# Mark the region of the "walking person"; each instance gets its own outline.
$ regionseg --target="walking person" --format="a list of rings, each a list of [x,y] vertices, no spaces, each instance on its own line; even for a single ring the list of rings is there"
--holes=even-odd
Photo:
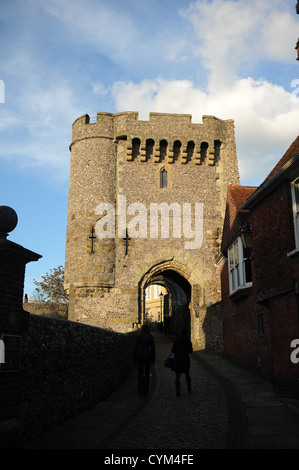
[[[138,336],[136,342],[134,350],[134,359],[137,363],[138,375],[138,391],[141,396],[145,396],[148,394],[150,379],[150,375],[151,365],[155,363],[155,346],[154,339],[151,333],[147,324],[143,324],[141,328]]]
[[[186,381],[189,394],[192,390],[191,386],[190,365],[190,359],[189,355],[193,352],[193,348],[192,343],[189,339],[187,335],[187,329],[182,328],[178,337],[174,342],[172,350],[174,354],[173,370],[176,374],[175,384],[176,390],[176,394],[178,397],[181,396],[180,380],[181,374],[185,374]]]

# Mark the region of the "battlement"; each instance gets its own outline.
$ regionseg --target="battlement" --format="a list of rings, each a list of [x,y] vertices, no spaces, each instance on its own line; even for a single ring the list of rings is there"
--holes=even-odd
[[[211,125],[217,123],[233,123],[234,121],[230,119],[224,120],[211,115],[202,115],[202,123],[192,123],[192,114],[160,113],[153,112],[149,113],[149,120],[139,120],[139,112],[133,112],[125,111],[127,112],[116,113],[98,112],[96,118],[92,118],[87,114],[85,114],[76,119],[72,126],[76,128],[83,125],[94,125],[101,126],[108,120],[114,120],[117,127],[122,126],[126,123],[128,127],[134,123],[140,123],[146,125],[146,124],[164,126],[175,126],[179,125],[195,127],[205,125]]]
[[[201,123],[192,123],[192,114],[149,113],[149,120],[139,120],[139,112],[123,112],[114,114],[110,113],[98,112],[96,120],[91,119],[87,114],[80,117],[73,123],[73,140],[71,147],[76,142],[91,138],[110,139],[116,142],[127,141],[127,161],[132,161],[137,157],[142,161],[146,161],[152,156],[155,162],[159,163],[162,157],[166,156],[168,164],[180,159],[181,163],[186,163],[193,157],[195,164],[201,164],[209,148],[207,162],[214,164],[220,151],[228,140],[234,137],[234,123],[233,119],[223,120],[214,116],[204,115]]]

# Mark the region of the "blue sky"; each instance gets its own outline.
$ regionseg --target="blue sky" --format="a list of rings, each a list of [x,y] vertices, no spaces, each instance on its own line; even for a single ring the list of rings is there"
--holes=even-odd
[[[259,185],[298,135],[299,111],[299,66],[294,48],[299,35],[299,17],[295,10],[296,0],[197,0],[192,1],[182,0],[90,0],[0,0],[0,79],[4,89],[0,88],[0,204],[12,206],[18,212],[19,224],[8,238],[44,256],[41,260],[27,265],[25,291],[30,297],[34,290],[33,279],[38,279],[50,269],[64,263],[70,153],[72,122],[82,114],[96,115],[98,111],[114,112],[138,111],[140,119],[148,119],[149,112],[171,112],[192,114],[194,122],[201,122],[202,115],[211,114],[224,119],[234,119],[241,180],[244,185]]]

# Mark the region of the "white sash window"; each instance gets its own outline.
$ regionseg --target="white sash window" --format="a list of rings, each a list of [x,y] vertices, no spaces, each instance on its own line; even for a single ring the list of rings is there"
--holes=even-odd
[[[155,299],[159,299],[159,298],[161,291],[161,286],[156,284],[154,286],[154,297]]]
[[[151,300],[151,286],[148,286],[145,290],[145,301]]]
[[[230,247],[228,251],[229,283],[230,293],[231,294],[242,288],[250,287],[252,285],[251,260],[248,252],[244,248],[241,238],[239,237]]]

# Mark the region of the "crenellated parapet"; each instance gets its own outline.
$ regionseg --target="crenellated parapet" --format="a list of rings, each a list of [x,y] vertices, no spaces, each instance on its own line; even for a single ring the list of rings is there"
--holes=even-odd
[[[92,119],[87,115],[83,115],[73,123],[73,139],[71,147],[79,141],[95,138],[104,139],[114,139],[116,143],[126,140],[126,158],[128,162],[136,160],[143,162],[151,160],[155,163],[162,163],[173,164],[177,162],[183,164],[193,163],[197,165],[214,165],[219,161],[221,153],[230,134],[230,129],[234,127],[234,122],[230,120],[222,120],[212,116],[203,116],[201,125],[192,123],[192,116],[187,114],[151,113],[148,121],[142,121],[138,119],[138,113],[134,112],[114,113],[98,113],[96,120]]]

